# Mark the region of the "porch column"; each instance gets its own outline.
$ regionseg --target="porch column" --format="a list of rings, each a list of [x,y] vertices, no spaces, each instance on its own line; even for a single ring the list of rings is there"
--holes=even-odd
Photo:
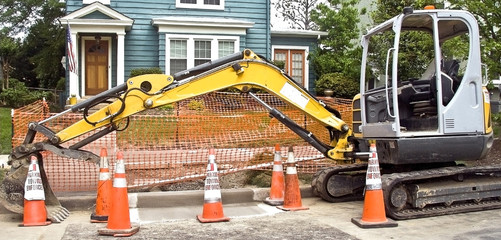
[[[69,84],[70,82],[69,89],[70,97],[74,95],[75,95],[77,99],[80,99],[79,79],[79,75],[69,71]],[[74,50],[77,73],[78,72],[80,71],[79,56],[79,46],[77,38],[77,32],[72,32],[71,35],[71,42],[72,40]]]
[[[125,80],[124,73],[124,40],[125,32],[120,32],[122,33],[117,33],[117,86],[123,84]]]

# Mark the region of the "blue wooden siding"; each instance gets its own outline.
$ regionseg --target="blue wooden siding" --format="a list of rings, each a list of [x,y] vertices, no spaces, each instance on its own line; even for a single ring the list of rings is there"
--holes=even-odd
[[[314,52],[317,46],[317,39],[312,37],[313,38],[296,37],[298,38],[288,37],[283,37],[273,36],[271,39],[271,43],[273,47],[273,45],[292,46],[301,46],[308,47],[308,50],[310,54]],[[308,75],[309,79],[309,84],[307,88],[311,93],[315,93],[314,89],[315,89],[316,74],[315,76],[314,72],[314,68],[310,61],[309,67],[309,71]]]
[[[248,0],[244,1],[234,0],[225,0],[225,10],[192,9],[180,8],[176,9],[175,4],[175,0],[167,0],[163,1],[153,0],[113,0],[107,6],[134,20],[134,23],[131,30],[125,33],[125,71],[124,76],[128,78],[132,69],[136,68],[155,67],[160,67],[165,73],[165,33],[158,33],[158,29],[151,24],[151,20],[156,18],[182,16],[220,18],[221,17],[247,21],[256,23],[253,27],[247,30],[247,34],[240,37],[240,49],[249,48],[260,54],[271,57],[270,22],[269,12],[270,0]],[[67,14],[84,7],[81,0],[67,0]],[[95,16],[99,19],[99,12],[87,17],[88,18]],[[116,40],[113,46],[116,50]],[[116,83],[116,79],[112,80]]]

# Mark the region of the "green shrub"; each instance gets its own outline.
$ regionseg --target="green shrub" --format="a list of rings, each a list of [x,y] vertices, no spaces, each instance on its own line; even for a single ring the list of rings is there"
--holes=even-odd
[[[280,69],[285,69],[285,61],[279,60],[275,60],[274,59],[273,64]]]
[[[323,74],[315,83],[315,90],[318,95],[323,95],[323,91],[329,89],[334,91],[334,97],[345,98],[353,98],[359,91],[359,85],[358,80],[356,81],[352,79],[348,78],[341,73],[337,72],[338,73],[331,73]]]
[[[59,79],[56,85],[56,89],[59,90],[65,90],[66,80],[67,79],[63,77]]]
[[[167,112],[169,114],[173,113],[175,108],[173,104],[168,104],[163,106],[157,107],[160,109]]]
[[[204,111],[205,109],[205,104],[203,100],[191,100],[188,104],[187,106],[189,110]]]
[[[130,74],[130,78],[142,75],[149,74],[161,74],[163,73],[161,69],[157,67],[153,67],[151,68],[140,68],[132,69]]]
[[[23,82],[21,82],[16,79],[11,78],[9,81],[9,88],[4,90],[0,94],[0,99],[5,106],[13,108],[18,108],[24,106],[33,102],[37,100],[41,100],[43,98],[49,99],[53,95],[49,92],[37,91],[30,90],[25,86]]]

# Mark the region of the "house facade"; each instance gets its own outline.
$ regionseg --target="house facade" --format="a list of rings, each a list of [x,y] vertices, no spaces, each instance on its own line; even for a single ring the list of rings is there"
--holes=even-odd
[[[273,35],[270,26],[270,0],[163,0],[66,0],[67,15],[59,19],[63,26],[72,29],[70,38],[73,45],[77,67],[76,72],[67,71],[67,94],[80,98],[84,96],[91,96],[126,82],[132,69],[159,67],[164,74],[172,74],[195,66],[248,48],[270,59],[280,56],[272,52],[280,50],[302,50],[301,77],[296,76],[298,82],[311,89],[312,80],[308,71],[307,55],[312,49],[311,39],[315,40],[319,34],[311,32],[308,38],[305,33],[300,33],[301,38],[294,41],[283,40],[293,35]],[[298,71],[298,63],[295,59],[296,65],[289,68]],[[272,47],[272,39],[277,36],[275,47]],[[290,56],[298,57],[297,52],[290,52]],[[291,48],[286,48],[289,43],[293,43]]]

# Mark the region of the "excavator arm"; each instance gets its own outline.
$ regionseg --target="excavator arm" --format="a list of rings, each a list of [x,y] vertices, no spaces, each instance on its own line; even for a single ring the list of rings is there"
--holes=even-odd
[[[69,158],[99,162],[99,157],[92,153],[79,149],[88,144],[111,132],[127,126],[128,122],[128,117],[144,110],[162,106],[211,92],[232,87],[249,94],[267,109],[272,117],[277,119],[330,159],[339,160],[352,160],[353,147],[349,140],[352,135],[352,131],[346,123],[341,120],[338,112],[322,103],[296,83],[282,71],[250,50],[245,50],[241,52],[177,73],[172,76],[157,74],[144,75],[128,79],[125,83],[77,104],[70,109],[38,123],[30,123],[28,132],[23,144],[13,149],[10,159],[11,164],[18,166],[15,170],[19,169],[20,173],[12,174],[2,182],[0,190],[0,201],[11,211],[22,213],[22,202],[18,199],[26,176],[25,172],[29,156],[33,155],[38,156],[41,163],[40,151],[50,151],[57,155]],[[324,143],[319,140],[310,132],[300,126],[279,111],[257,97],[252,91],[256,89],[265,90],[305,113],[326,127],[331,136],[330,143]],[[71,111],[71,112],[84,111],[83,119],[56,133],[43,124]],[[61,147],[62,144],[83,134],[100,129],[93,135],[67,148]],[[46,191],[46,199],[55,199],[46,203],[47,207],[54,206],[60,210],[60,205],[48,185]],[[106,106],[89,115],[87,110],[101,103],[107,103]],[[42,134],[48,139],[43,142],[33,143],[36,134]],[[49,217],[54,215],[49,213]]]
[[[103,131],[90,138],[85,143],[116,129],[118,125],[132,115],[147,109],[155,108],[211,92],[231,87],[236,88],[243,92],[247,92],[270,111],[270,115],[276,118],[320,151],[327,157],[336,160],[347,160],[351,158],[345,154],[352,151],[347,139],[352,133],[348,125],[340,119],[337,112],[316,99],[275,66],[264,60],[250,50],[246,50],[242,53],[237,53],[222,59],[207,63],[172,76],[157,74],[144,75],[132,78],[125,83],[73,107],[72,111],[86,110],[90,107],[113,98],[117,99],[112,103],[79,121],[58,133],[54,133],[39,123],[32,123],[34,129],[45,129],[39,133],[46,135],[53,145],[58,145],[90,131],[105,127]],[[269,106],[252,93],[251,89],[261,89],[273,94],[317,120],[335,135],[329,144],[322,143],[309,132],[301,128],[291,120],[277,110]],[[77,143],[69,149],[77,149],[82,147],[83,143]]]

